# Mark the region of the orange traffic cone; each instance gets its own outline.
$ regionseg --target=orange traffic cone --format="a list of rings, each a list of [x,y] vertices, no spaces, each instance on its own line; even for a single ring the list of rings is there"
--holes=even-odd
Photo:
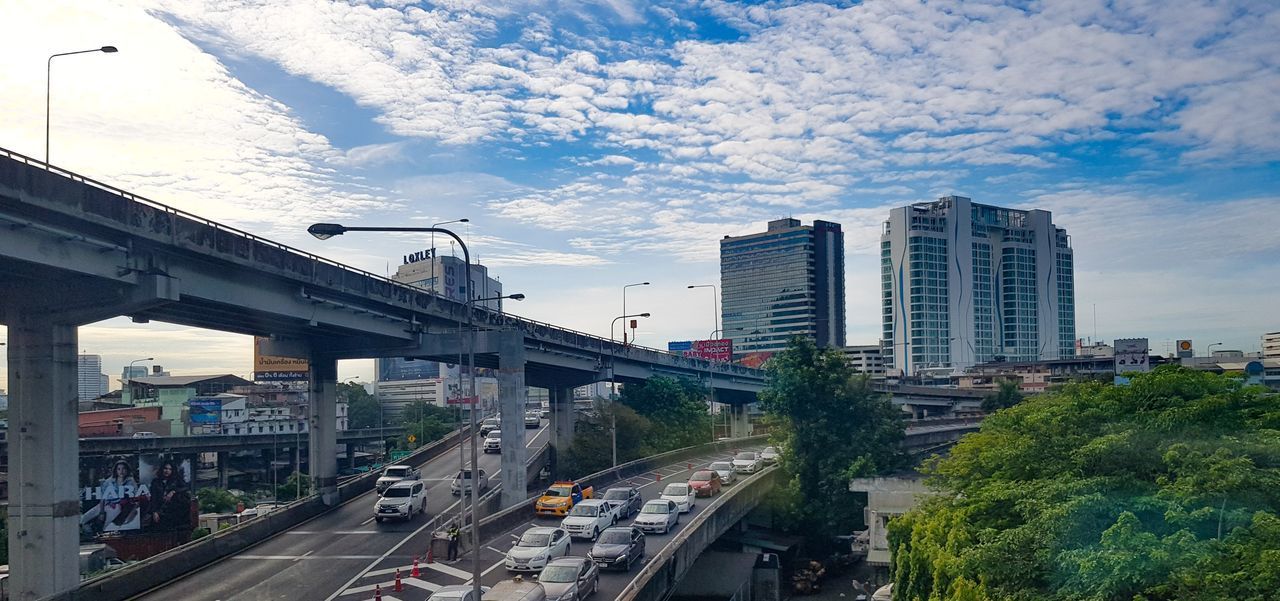
[[[380,585],[375,584],[375,594],[374,601],[382,601],[382,594],[380,589]]]
[[[403,588],[400,573],[398,567],[395,573],[395,577],[394,592],[403,592]]]
[[[687,470],[692,470],[692,464],[693,463],[689,462],[687,464]]]
[[[416,578],[420,577],[419,564],[418,556],[414,556],[411,572],[411,577]]]
[[[655,472],[655,481],[660,482],[662,478],[662,474],[659,472]]]

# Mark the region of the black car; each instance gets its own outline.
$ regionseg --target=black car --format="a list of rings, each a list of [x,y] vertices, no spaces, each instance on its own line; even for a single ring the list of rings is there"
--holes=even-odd
[[[618,508],[616,512],[618,519],[625,519],[630,517],[641,509],[644,502],[638,489],[633,487],[617,487],[607,489],[602,498],[605,501]]]
[[[645,554],[645,535],[637,527],[610,527],[601,532],[597,540],[587,555],[602,569],[613,568],[628,571],[633,563],[643,558]]]

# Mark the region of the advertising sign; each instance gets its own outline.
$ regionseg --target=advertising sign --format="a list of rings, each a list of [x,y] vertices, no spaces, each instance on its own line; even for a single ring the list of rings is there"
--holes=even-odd
[[[176,454],[142,454],[105,457],[81,457],[79,475],[81,508],[80,529],[82,540],[92,540],[101,536],[170,531],[190,531],[194,528],[191,519],[193,455]]]
[[[667,343],[669,352],[687,357],[696,358],[719,362],[730,362],[732,358],[732,339],[713,339],[711,340],[675,341]]]
[[[220,425],[222,399],[210,397],[192,397],[188,402],[189,409],[188,414],[191,425],[212,426],[216,426]]]
[[[1115,383],[1124,384],[1128,382],[1128,378],[1120,374],[1135,372],[1150,372],[1148,338],[1136,338],[1134,339],[1115,339],[1114,344],[1115,353],[1114,362]]]
[[[377,359],[378,381],[383,382],[430,379],[441,377],[441,364],[435,361],[419,360],[411,360],[398,357]]]
[[[755,352],[744,355],[737,362],[738,364],[747,367],[760,369],[772,356],[774,352]]]
[[[274,381],[305,380],[309,378],[309,365],[306,359],[268,355],[263,353],[263,345],[269,340],[264,337],[255,337],[254,350],[254,381]]]
[[[692,348],[693,341],[673,341],[668,343],[668,351],[672,353],[683,355]]]
[[[1192,358],[1194,355],[1192,340],[1178,340],[1176,343],[1176,356],[1179,358]]]

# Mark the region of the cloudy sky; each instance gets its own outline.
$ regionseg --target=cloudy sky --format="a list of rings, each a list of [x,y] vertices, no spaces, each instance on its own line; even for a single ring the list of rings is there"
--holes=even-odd
[[[100,1],[6,0],[0,27],[0,146],[37,157],[43,153],[45,59],[51,53],[115,44],[121,52],[54,59],[51,162],[174,206],[376,272],[393,271],[401,256],[428,245],[413,237],[346,236],[322,243],[305,235],[306,224],[321,220],[367,225],[422,224],[469,217],[461,231],[509,291],[528,294],[516,313],[603,335],[621,308],[621,285],[646,279],[654,284],[629,290],[628,309],[651,311],[637,342],[662,348],[668,340],[704,337],[713,329],[711,293],[684,286],[718,282],[718,238],[752,232],[778,216],[838,221],[846,228],[849,342],[873,343],[879,334],[877,232],[890,207],[955,193],[989,204],[1051,210],[1076,247],[1078,334],[1100,338],[1147,336],[1157,351],[1176,337],[1256,351],[1262,331],[1280,329],[1280,176],[1280,6],[1271,1],[870,2],[857,3],[583,0],[376,0]],[[177,373],[250,372],[251,348],[246,338],[178,327],[113,320],[81,329],[81,348],[102,355],[111,374],[131,359],[149,355]],[[369,362],[352,362],[340,376],[371,376]]]

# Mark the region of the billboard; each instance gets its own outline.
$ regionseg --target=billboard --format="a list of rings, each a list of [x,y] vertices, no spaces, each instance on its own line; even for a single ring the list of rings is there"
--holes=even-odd
[[[1148,338],[1136,338],[1134,339],[1114,339],[1114,372],[1117,384],[1127,383],[1128,379],[1120,374],[1135,372],[1150,372]]]
[[[1191,340],[1176,340],[1176,357],[1181,358],[1193,358],[1193,345]]]
[[[676,341],[668,342],[668,351],[677,354],[688,357],[726,363],[732,361],[732,339],[712,339],[710,340]]]
[[[441,363],[433,361],[408,359],[397,357],[391,358],[381,358],[376,361],[378,373],[377,381],[383,382],[430,379],[442,377]]]
[[[79,473],[81,512],[80,525],[81,539],[86,541],[104,537],[156,532],[192,531],[192,516],[194,455],[176,454],[139,454],[103,457],[81,457]]]
[[[307,359],[269,355],[263,353],[263,346],[270,339],[263,337],[254,337],[254,381],[278,381],[307,380],[309,376],[309,365]]]
[[[762,368],[765,363],[772,357],[774,353],[770,351],[765,351],[761,352],[756,352],[745,354],[736,362],[740,365],[751,368]]]
[[[220,426],[222,399],[211,397],[191,397],[188,402],[188,412],[189,420],[192,425],[207,426]]]

